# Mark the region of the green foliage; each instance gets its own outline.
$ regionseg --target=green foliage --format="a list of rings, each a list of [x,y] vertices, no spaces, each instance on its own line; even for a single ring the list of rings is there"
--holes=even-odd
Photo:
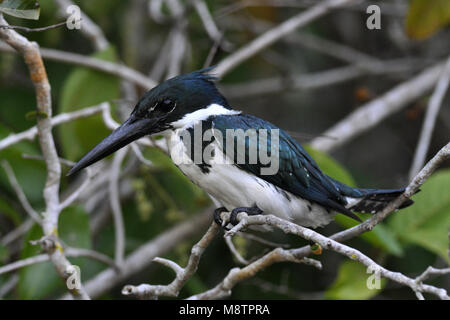
[[[403,251],[402,248],[398,242],[394,233],[385,225],[377,225],[372,231],[364,233],[360,237],[369,243],[394,255],[402,255]],[[307,146],[306,148],[308,152],[316,161],[321,169],[329,176],[351,186],[355,186],[355,182],[349,173],[338,163],[325,153],[315,150]],[[358,224],[358,222],[344,215],[338,214],[335,218],[337,223],[346,228],[350,228]],[[358,214],[360,218],[365,219],[371,215]]]
[[[412,0],[408,12],[406,20],[406,32],[410,37],[418,40],[422,40],[429,37],[434,34],[450,22],[450,1],[446,0]]]
[[[447,252],[449,245],[448,234],[450,226],[450,169],[439,171],[429,178],[421,188],[421,192],[414,196],[415,204],[396,213],[389,219],[389,227],[396,232],[397,236],[403,241],[407,243],[417,244],[439,255],[448,261],[448,256]]]
[[[368,282],[373,283],[369,281],[376,276],[374,273],[367,272],[367,268],[363,265],[361,263],[350,260],[346,260],[340,265],[337,277],[334,283],[325,291],[325,299],[343,300],[354,299],[369,299],[379,293],[386,285],[386,279],[380,279],[380,289],[368,289]]]
[[[3,264],[5,263],[9,255],[9,251],[8,248],[0,244],[0,263]]]
[[[119,97],[119,81],[116,77],[100,72],[80,67],[75,69],[68,77],[63,87],[60,100],[60,112],[71,112],[95,105],[105,101],[110,101]],[[91,149],[111,132],[106,128],[100,115],[90,117],[71,122],[57,129],[60,137],[62,150],[64,157],[73,160],[77,160]],[[97,58],[109,61],[117,61],[114,48],[110,47],[105,50],[94,55]]]
[[[16,226],[20,223],[21,219],[20,215],[8,202],[4,197],[3,199],[3,195],[0,194],[0,215],[2,215],[6,217],[12,221]]]
[[[22,154],[28,154],[37,155],[38,151],[34,144],[27,142],[22,142],[0,151],[0,158],[8,161],[12,168],[18,181],[31,203],[39,203],[42,198],[42,192],[45,182],[46,173],[43,161],[30,160],[22,158]],[[14,195],[16,194],[12,189],[8,179],[2,168],[0,168],[0,186]],[[9,133],[9,131],[0,124],[0,138],[6,137]]]
[[[39,19],[40,10],[39,1],[37,0],[0,0],[0,12],[16,17],[26,19],[31,19],[35,20]]]
[[[64,283],[58,276],[54,267],[50,262],[45,262],[32,265],[21,269],[19,273],[19,277],[18,294],[20,299],[41,299],[64,291]],[[67,207],[61,214],[59,222],[60,227],[59,234],[63,242],[69,246],[81,248],[91,248],[88,216],[84,210],[78,206]],[[42,230],[40,226],[34,225],[27,235],[24,247],[21,254],[22,259],[34,256],[40,253],[40,247],[29,243],[30,240],[36,240],[42,237]],[[74,264],[79,266],[83,271],[83,263],[87,260],[78,258],[76,259],[71,259]]]

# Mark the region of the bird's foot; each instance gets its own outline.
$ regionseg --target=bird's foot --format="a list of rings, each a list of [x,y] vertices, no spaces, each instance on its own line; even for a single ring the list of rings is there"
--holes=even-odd
[[[223,228],[227,230],[226,227],[226,223],[225,226],[222,218],[221,215],[222,212],[227,212],[228,210],[224,207],[219,207],[221,208],[216,208],[214,211],[214,220],[216,223],[218,225]]]
[[[236,208],[231,211],[229,222],[234,226],[238,224],[239,222],[237,218],[238,214],[242,212],[243,212],[250,216],[253,215],[259,215],[263,213],[263,211],[257,207],[239,207],[241,208]]]

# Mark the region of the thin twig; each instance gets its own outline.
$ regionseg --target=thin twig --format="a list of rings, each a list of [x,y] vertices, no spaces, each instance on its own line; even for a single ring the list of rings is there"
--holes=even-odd
[[[247,260],[239,253],[234,244],[231,237],[225,237],[225,242],[227,245],[230,251],[239,263],[243,265],[248,265],[249,263],[249,261]]]
[[[331,140],[321,137],[314,139],[311,143],[312,147],[319,150],[329,152],[339,147],[359,135],[369,130],[378,124],[387,117],[400,110],[423,95],[431,89],[438,80],[445,62],[440,62],[426,69],[414,77],[398,85],[378,98],[363,105],[323,133],[326,136],[330,136],[337,137],[337,140]]]
[[[35,211],[29,202],[23,190],[18,182],[14,173],[10,165],[6,160],[2,160],[1,164],[6,173],[10,183],[12,187],[16,193],[19,200],[22,206],[29,215],[34,221],[40,225],[42,225],[42,219],[40,215]]]
[[[224,39],[223,32],[219,31],[219,30],[205,2],[201,0],[192,0],[194,6],[197,12],[208,35],[215,44],[217,43],[224,51],[230,51],[233,47],[233,45]]]
[[[118,267],[112,259],[105,255],[96,251],[87,249],[79,248],[73,248],[69,247],[64,249],[68,257],[87,257],[101,262],[117,270],[118,270]],[[41,254],[34,256],[16,261],[7,265],[0,267],[0,275],[6,273],[14,271],[19,269],[25,267],[39,263],[45,262],[50,260],[49,254]]]
[[[100,113],[105,108],[109,108],[109,103],[103,103],[96,106],[86,108],[69,113],[63,113],[51,118],[51,126],[53,127],[65,123],[73,121],[80,118],[88,117],[95,114]],[[37,136],[38,132],[37,126],[34,126],[20,133],[11,134],[0,141],[0,150],[4,149],[12,145],[24,140],[33,140]]]
[[[429,102],[422,129],[409,174],[410,178],[414,177],[422,167],[425,161],[437,117],[450,82],[450,57],[449,57],[446,64],[443,69],[431,98]]]
[[[126,285],[121,292],[125,295],[130,295],[142,298],[153,298],[161,296],[167,296],[176,297],[185,284],[196,271],[202,255],[207,247],[218,233],[219,229],[218,225],[213,221],[210,226],[199,242],[192,247],[191,254],[185,268],[182,268],[172,261],[160,258],[154,258],[154,261],[162,264],[172,269],[176,274],[175,279],[168,285],[154,285],[142,284],[138,286]]]
[[[121,165],[128,151],[128,147],[118,150],[114,157],[109,176],[110,177],[109,184],[109,199],[111,206],[112,211],[115,230],[115,262],[118,266],[122,266],[124,258],[125,248],[125,229],[123,219],[123,215],[120,202],[119,189],[119,181]]]
[[[108,41],[100,27],[96,24],[82,11],[80,11],[80,14],[83,25],[79,30],[84,34],[90,39],[91,39],[96,49],[100,51],[106,49],[109,45]],[[70,12],[67,12],[67,8],[75,4],[70,0],[57,0],[55,1],[59,8],[59,12],[60,16],[67,18]]]
[[[147,90],[152,88],[158,83],[145,75],[124,65],[100,59],[79,54],[52,49],[42,48],[41,49],[42,58],[57,61],[87,67],[117,76],[128,80],[138,85]],[[15,53],[15,51],[3,43],[0,43],[0,51]]]
[[[19,226],[8,233],[1,239],[0,243],[2,246],[6,246],[12,243],[27,233],[35,223],[33,219],[29,218],[27,218],[23,223],[19,225]]]
[[[326,14],[332,9],[343,6],[355,0],[328,0],[319,3],[307,10],[296,15],[261,35],[243,47],[227,57],[219,63],[214,71],[219,77],[223,76],[234,68],[270,45],[299,28]]]
[[[164,254],[184,240],[198,234],[199,229],[207,227],[211,221],[211,217],[212,207],[208,207],[203,211],[191,217],[185,221],[175,226],[160,234],[131,253],[125,260],[123,264],[119,276],[114,269],[110,268],[99,273],[92,279],[85,283],[85,287],[90,296],[95,298],[106,292],[129,277],[145,269],[152,261],[156,257]],[[61,298],[66,299],[71,297],[67,295]]]
[[[0,287],[0,299],[4,298],[7,294],[15,288],[19,281],[19,276],[16,274],[12,276]]]
[[[10,29],[19,30],[26,32],[40,32],[56,28],[66,25],[66,21],[44,27],[36,28],[31,28],[20,26],[4,25],[0,25],[0,28]]]

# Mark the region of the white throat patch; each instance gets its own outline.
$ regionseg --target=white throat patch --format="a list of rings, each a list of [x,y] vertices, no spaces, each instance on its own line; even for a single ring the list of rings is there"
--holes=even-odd
[[[185,129],[194,126],[197,122],[205,120],[210,116],[219,115],[233,115],[240,114],[242,111],[231,110],[226,108],[221,105],[217,104],[212,104],[204,108],[191,113],[187,114],[182,118],[170,124],[176,129]]]

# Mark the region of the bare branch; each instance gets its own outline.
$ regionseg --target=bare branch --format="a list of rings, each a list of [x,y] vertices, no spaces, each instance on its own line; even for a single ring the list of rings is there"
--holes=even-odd
[[[107,48],[109,44],[108,41],[99,26],[92,21],[83,11],[80,11],[81,19],[83,24],[80,30],[83,33],[90,39],[91,39],[94,45],[97,50],[103,50]],[[67,10],[69,6],[75,5],[71,0],[57,0],[55,1],[59,8],[59,12],[60,16],[67,18],[69,14]]]
[[[323,71],[298,75],[282,77],[276,77],[258,80],[254,80],[246,83],[222,86],[224,93],[231,98],[239,98],[253,96],[257,96],[277,93],[284,90],[308,90],[326,87],[359,78],[370,73],[375,75],[396,73],[404,71],[406,66],[409,65],[409,61],[390,60],[392,61],[385,61],[375,70],[369,72],[356,65],[345,66]]]
[[[388,205],[385,209],[361,223],[353,227],[340,232],[330,237],[332,239],[336,241],[342,242],[360,235],[361,234],[366,232],[372,230],[374,226],[383,221],[388,215],[394,211],[407,199],[416,193],[423,184],[439,166],[443,162],[450,158],[450,142],[440,150],[427,164],[410,183],[403,194]],[[296,256],[303,257],[309,255],[311,251],[309,246],[296,249],[291,249]]]
[[[176,274],[175,279],[168,285],[154,285],[142,284],[138,286],[126,285],[121,292],[125,295],[132,295],[141,298],[156,298],[160,296],[167,296],[176,297],[185,284],[192,276],[196,271],[202,255],[206,248],[218,233],[219,229],[218,225],[213,221],[209,228],[198,243],[193,246],[186,268],[182,268],[173,262],[167,259],[155,258],[154,261],[158,262],[172,269]]]
[[[238,262],[243,265],[248,265],[249,263],[249,261],[244,258],[238,251],[234,245],[234,244],[231,237],[225,237],[225,241],[230,251]]]
[[[42,254],[34,256],[31,257],[16,261],[7,265],[0,267],[0,274],[8,273],[9,272],[28,266],[38,263],[39,263],[51,260],[50,259],[48,254]]]
[[[241,232],[239,232],[236,234],[244,238],[260,243],[267,246],[274,247],[289,248],[290,246],[289,244],[277,243],[273,242],[257,236],[253,234]]]
[[[334,251],[346,256],[351,259],[359,262],[370,268],[380,275],[393,281],[409,286],[414,292],[427,293],[433,294],[442,299],[450,300],[446,290],[429,285],[425,285],[398,272],[392,272],[379,265],[374,261],[359,251],[322,235],[312,230],[282,219],[272,215],[249,216],[244,213],[238,213],[238,219],[239,223],[225,235],[230,237],[237,232],[251,225],[267,225],[278,228],[284,232],[290,234],[295,234],[305,239],[319,244],[322,248]],[[221,297],[230,293],[231,288],[230,283],[233,285],[240,281],[243,275],[241,274],[242,270],[233,269],[221,284],[210,290],[199,295],[202,298],[210,298]],[[260,262],[260,259],[253,263]],[[261,259],[267,259],[266,256]]]
[[[78,198],[81,194],[87,187],[90,183],[92,178],[92,172],[90,168],[86,168],[85,172],[86,176],[84,180],[78,187],[75,191],[74,191],[62,201],[60,205],[60,209],[61,211],[71,205],[74,201],[78,199]]]
[[[202,293],[189,297],[188,299],[192,300],[215,299],[222,298],[230,295],[233,287],[241,281],[251,278],[257,273],[269,266],[275,263],[285,261],[300,263],[306,261],[296,257],[288,251],[280,248],[276,248],[262,257],[243,268],[235,268],[231,269],[227,276],[215,287]],[[320,268],[320,263],[315,265]]]
[[[119,188],[119,181],[121,165],[128,151],[128,147],[126,147],[116,152],[113,161],[109,175],[109,199],[111,204],[111,208],[113,213],[113,217],[115,229],[115,262],[118,266],[122,266],[124,258],[125,246],[125,230],[122,211],[120,203]]]
[[[343,6],[354,1],[352,0],[328,0],[319,3],[313,7],[289,19],[258,37],[220,62],[214,72],[221,77],[246,60],[298,28],[303,26],[324,15],[334,8]]]
[[[92,279],[85,283],[86,290],[90,296],[94,298],[99,296],[103,293],[120,283],[129,277],[141,271],[149,265],[155,257],[162,255],[177,245],[183,240],[198,234],[198,230],[207,226],[211,221],[212,206],[208,208],[196,215],[191,217],[185,221],[160,234],[150,241],[140,247],[128,256],[123,263],[120,275],[114,269],[110,268],[98,274]],[[71,298],[68,296],[64,296],[63,299]]]
[[[0,24],[0,28],[11,29],[18,30],[26,32],[40,32],[45,31],[56,28],[66,25],[66,21],[44,27],[36,28],[30,28],[21,26],[1,25]]]
[[[108,265],[113,268],[117,270],[118,267],[111,258],[101,253],[92,250],[80,248],[73,248],[69,247],[65,249],[67,257],[87,257],[101,262]],[[0,267],[0,274],[11,272],[19,269],[25,267],[39,263],[45,262],[50,260],[49,254],[41,254],[34,256],[16,261],[7,265]]]
[[[1,239],[0,244],[4,246],[6,246],[12,243],[16,240],[23,236],[23,235],[29,231],[34,224],[34,220],[30,218],[28,218],[19,226],[8,233]]]
[[[318,137],[311,142],[312,147],[319,150],[328,152],[344,144],[355,137],[369,130],[378,124],[384,119],[390,115],[400,110],[430,90],[438,80],[445,62],[441,62],[428,68],[413,78],[398,85],[378,98],[360,107],[345,118],[324,132],[323,135],[337,137],[337,139],[332,140],[322,137]]]
[[[5,297],[8,293],[14,289],[18,283],[19,279],[19,277],[17,274],[12,276],[0,287],[0,299]]]
[[[77,119],[87,117],[101,112],[105,108],[110,108],[108,103],[99,104],[101,105],[86,108],[69,113],[63,113],[51,118],[51,126],[54,127],[54,126],[73,121]],[[0,141],[0,150],[4,149],[14,144],[24,140],[33,140],[37,136],[38,132],[37,126],[33,127],[20,133],[12,134],[1,140]]]
[[[429,102],[423,125],[421,133],[409,174],[410,178],[414,177],[422,167],[425,161],[434,128],[437,117],[450,82],[450,57],[449,57],[446,64],[443,69],[431,98]]]
[[[145,75],[122,64],[115,63],[96,58],[86,56],[79,54],[68,52],[52,49],[41,48],[41,53],[43,58],[56,61],[87,67],[117,76],[135,83],[145,89],[152,89],[157,83]],[[15,53],[13,49],[2,43],[0,43],[0,51]]]
[[[69,247],[65,249],[67,256],[72,257],[85,257],[93,259],[103,263],[109,266],[117,271],[119,271],[119,266],[115,263],[113,259],[112,259],[106,255],[101,253],[94,250],[87,249],[81,248],[75,248]]]
[[[249,217],[242,213],[238,214],[238,220],[244,216],[234,228],[228,232],[227,236],[231,236],[249,225],[260,224],[266,224],[279,228],[285,232],[296,234],[308,240],[318,243],[324,248],[336,251],[362,263],[369,267],[376,267],[374,270],[383,276],[392,280],[409,286],[420,297],[422,292],[426,292],[434,294],[443,299],[449,298],[445,290],[430,286],[424,285],[420,282],[425,278],[413,279],[409,278],[399,273],[389,271],[378,265],[358,251],[354,249],[338,243],[355,237],[370,230],[401,205],[407,198],[411,197],[442,162],[450,158],[450,142],[438,152],[413,180],[407,188],[405,192],[381,212],[360,224],[356,226],[338,233],[328,238],[319,234],[314,231],[284,220],[271,215],[263,216],[253,216]],[[242,269],[236,268],[232,269],[224,279],[215,287],[205,292],[193,296],[188,299],[215,299],[227,296],[231,294],[231,289],[238,283],[253,276],[258,272],[274,263],[285,260],[284,256],[293,257],[299,261],[311,253],[310,245],[301,248],[279,251],[283,249],[277,248]],[[442,272],[447,273],[445,268]]]
[[[218,28],[211,14],[208,9],[207,5],[204,1],[200,0],[192,0],[194,6],[198,14],[207,33],[213,42],[218,44],[226,51],[232,50],[232,44],[227,41],[223,40],[223,34]]]
[[[432,276],[436,276],[450,274],[450,268],[441,269],[437,269],[433,267],[429,266],[422,274],[415,279],[415,281],[419,284],[421,283]]]
[[[54,245],[47,247],[47,252],[57,272],[62,279],[66,280],[68,276],[66,271],[71,265],[65,256],[57,237],[59,209],[59,192],[61,168],[52,134],[52,127],[51,123],[52,111],[50,88],[45,68],[40,53],[38,45],[29,41],[15,31],[10,29],[0,29],[0,37],[18,52],[22,54],[29,70],[31,79],[35,87],[38,114],[43,116],[39,116],[37,120],[37,127],[41,150],[45,160],[47,171],[47,178],[43,193],[46,207],[43,216],[42,226],[45,237],[53,241]],[[82,287],[78,290],[68,288],[72,295],[77,298],[90,299]],[[7,23],[1,14],[0,17],[0,24],[7,25]]]

